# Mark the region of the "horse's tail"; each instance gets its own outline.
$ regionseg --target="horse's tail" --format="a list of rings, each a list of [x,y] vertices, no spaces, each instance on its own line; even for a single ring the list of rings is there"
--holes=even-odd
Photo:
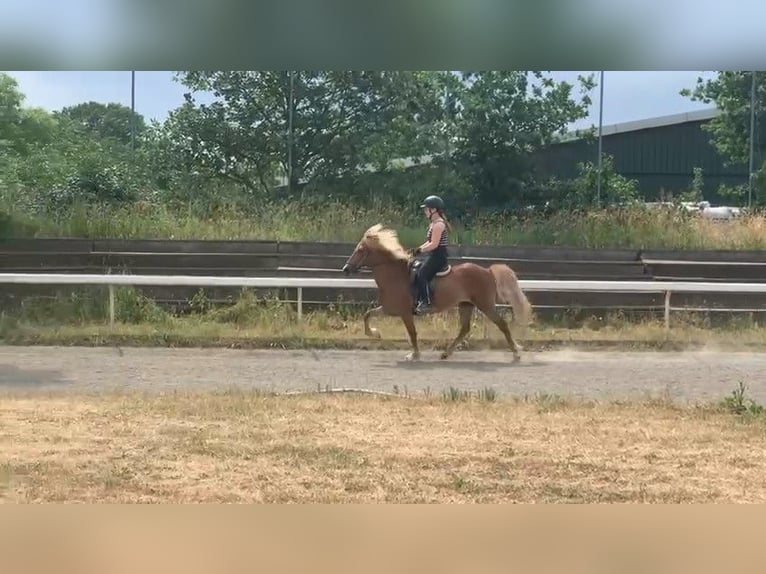
[[[501,303],[511,305],[514,313],[515,322],[525,327],[532,323],[533,319],[533,310],[531,305],[521,288],[516,274],[510,267],[504,264],[493,264],[489,268],[494,277],[496,286],[496,300]]]

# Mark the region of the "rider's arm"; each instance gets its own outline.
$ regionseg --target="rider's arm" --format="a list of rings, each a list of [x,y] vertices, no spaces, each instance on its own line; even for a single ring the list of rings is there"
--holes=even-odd
[[[444,222],[438,221],[433,225],[432,232],[432,237],[430,242],[424,242],[418,249],[422,252],[429,252],[437,248],[439,244],[440,239],[445,228]]]

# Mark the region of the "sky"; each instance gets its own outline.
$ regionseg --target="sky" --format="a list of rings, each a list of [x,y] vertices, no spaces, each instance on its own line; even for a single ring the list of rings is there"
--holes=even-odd
[[[605,71],[604,76],[604,99],[603,124],[607,125],[708,108],[709,104],[695,102],[678,94],[682,88],[693,88],[698,77],[715,78],[715,72],[695,71]],[[7,72],[18,81],[20,90],[26,95],[25,106],[44,108],[51,111],[90,100],[103,103],[115,102],[131,106],[131,76],[129,71],[11,71]],[[174,80],[174,73],[169,71],[136,71],[135,101],[136,110],[148,120],[163,121],[169,112],[183,103],[184,86]],[[599,91],[598,86],[591,95],[593,101],[588,118],[569,126],[574,129],[598,125],[599,103]],[[553,79],[574,82],[579,74],[594,73],[598,82],[598,72],[582,71],[554,71]]]

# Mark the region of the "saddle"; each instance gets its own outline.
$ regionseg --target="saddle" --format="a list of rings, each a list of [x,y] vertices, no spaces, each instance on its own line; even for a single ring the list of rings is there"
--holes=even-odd
[[[423,262],[419,260],[414,260],[410,265],[410,277],[412,281],[414,281],[417,273]],[[435,277],[442,277],[448,275],[451,271],[451,265],[448,263],[446,266],[439,270],[435,275]]]

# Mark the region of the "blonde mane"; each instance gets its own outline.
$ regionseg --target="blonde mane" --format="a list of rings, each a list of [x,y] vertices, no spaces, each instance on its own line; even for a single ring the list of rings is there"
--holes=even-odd
[[[368,229],[365,233],[362,241],[371,248],[378,248],[392,256],[396,260],[409,261],[411,257],[409,253],[403,248],[398,239],[398,235],[394,229],[386,228],[381,224],[376,224]]]

